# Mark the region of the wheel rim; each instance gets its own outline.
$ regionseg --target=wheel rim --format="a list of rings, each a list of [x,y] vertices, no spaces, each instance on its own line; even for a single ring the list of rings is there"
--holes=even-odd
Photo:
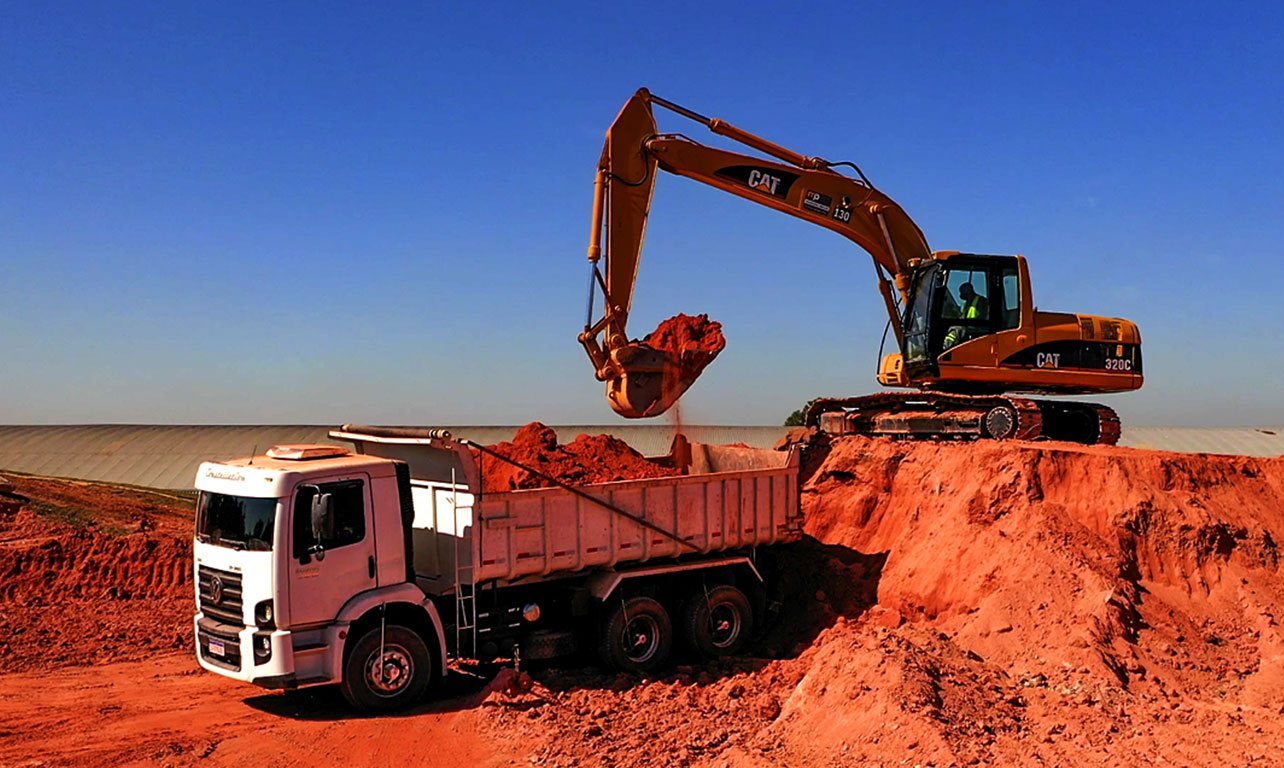
[[[392,644],[385,644],[382,648],[371,653],[365,664],[365,679],[371,692],[382,699],[398,695],[408,686],[414,675],[414,663],[408,651],[403,646]]]
[[[741,620],[740,611],[733,605],[729,603],[720,603],[711,607],[709,620],[710,640],[713,646],[719,648],[727,648],[734,644],[741,634]]]
[[[657,652],[659,645],[659,626],[655,619],[650,616],[643,615],[634,617],[627,621],[621,635],[625,657],[632,663],[639,664],[649,661]]]

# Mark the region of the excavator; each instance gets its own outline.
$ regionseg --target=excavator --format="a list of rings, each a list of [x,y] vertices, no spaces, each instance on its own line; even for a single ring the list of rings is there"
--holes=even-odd
[[[920,228],[896,202],[874,186],[856,164],[801,154],[716,118],[709,118],[640,89],[627,101],[608,131],[597,170],[588,259],[591,267],[587,318],[580,338],[614,411],[628,419],[661,415],[690,387],[702,366],[687,365],[674,353],[628,337],[627,324],[657,169],[690,178],[846,236],[871,255],[897,349],[881,358],[877,379],[882,385],[901,389],[856,397],[819,397],[805,408],[805,424],[827,434],[857,434],[920,438],[1050,439],[1111,444],[1119,439],[1119,420],[1113,409],[1094,403],[1029,398],[1025,395],[1094,395],[1137,390],[1143,383],[1140,335],[1135,323],[1121,318],[1039,311],[1034,307],[1028,263],[1022,255],[991,255],[931,250]],[[652,109],[658,106],[702,124],[711,131],[773,159],[708,146],[678,133],[659,133]],[[594,320],[596,292],[602,292],[602,316]]]

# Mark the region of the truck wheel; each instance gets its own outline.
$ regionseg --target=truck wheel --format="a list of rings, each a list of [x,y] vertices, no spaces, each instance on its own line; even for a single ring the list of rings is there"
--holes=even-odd
[[[735,655],[742,649],[752,631],[753,615],[749,600],[738,588],[727,585],[719,585],[707,591],[702,590],[693,595],[687,603],[684,612],[684,626],[688,642],[695,651],[709,657],[719,657]]]
[[[607,617],[603,625],[599,647],[600,656],[605,663],[618,669],[635,672],[651,672],[661,667],[667,662],[672,646],[673,630],[669,615],[660,603],[650,597],[635,597],[619,602]]]
[[[434,678],[431,655],[423,640],[413,631],[401,625],[388,624],[381,630],[380,626],[374,626],[357,639],[345,661],[341,691],[345,699],[355,708],[365,711],[386,711],[410,705],[420,699]]]

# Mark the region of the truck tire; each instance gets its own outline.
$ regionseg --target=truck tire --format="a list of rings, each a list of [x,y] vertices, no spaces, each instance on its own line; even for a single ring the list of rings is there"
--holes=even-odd
[[[672,623],[667,612],[659,602],[651,598],[639,596],[619,601],[603,623],[598,652],[605,664],[620,670],[643,673],[652,672],[662,667],[667,661],[672,648],[673,634]]]
[[[753,627],[753,612],[748,598],[736,586],[720,585],[708,590],[700,589],[687,601],[683,615],[683,625],[688,643],[697,653],[714,658],[734,655],[740,651],[751,634]]]
[[[415,632],[401,625],[389,624],[382,629],[377,625],[369,629],[354,642],[344,664],[341,691],[344,697],[353,707],[366,712],[382,712],[409,706],[421,698],[435,677],[432,656],[422,638]]]

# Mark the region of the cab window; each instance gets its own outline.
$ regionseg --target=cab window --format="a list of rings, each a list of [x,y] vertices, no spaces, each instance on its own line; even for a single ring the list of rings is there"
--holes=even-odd
[[[296,494],[293,518],[293,556],[298,558],[307,553],[317,544],[327,551],[360,542],[364,539],[366,531],[364,481],[352,480],[332,483],[324,483],[317,486],[322,494],[330,494],[333,528],[318,541],[314,536],[311,523],[312,500],[316,493],[313,487],[301,487]]]
[[[944,352],[961,343],[991,333],[993,328],[989,269],[972,267],[956,267],[948,270],[939,309],[940,327],[944,330],[943,337],[938,336],[940,343],[939,349]]]
[[[915,281],[904,323],[905,351],[905,361],[911,364],[927,361],[930,328],[929,316],[934,284],[941,277],[939,272],[932,270],[918,274]]]
[[[942,317],[949,319],[964,319],[988,324],[990,317],[989,285],[988,270],[976,268],[949,269],[946,284],[947,290],[942,305]]]
[[[1006,268],[1001,271],[1001,283],[1003,295],[1003,304],[1000,319],[1000,330],[1016,328],[1020,325],[1020,291],[1017,270],[1013,268]]]

